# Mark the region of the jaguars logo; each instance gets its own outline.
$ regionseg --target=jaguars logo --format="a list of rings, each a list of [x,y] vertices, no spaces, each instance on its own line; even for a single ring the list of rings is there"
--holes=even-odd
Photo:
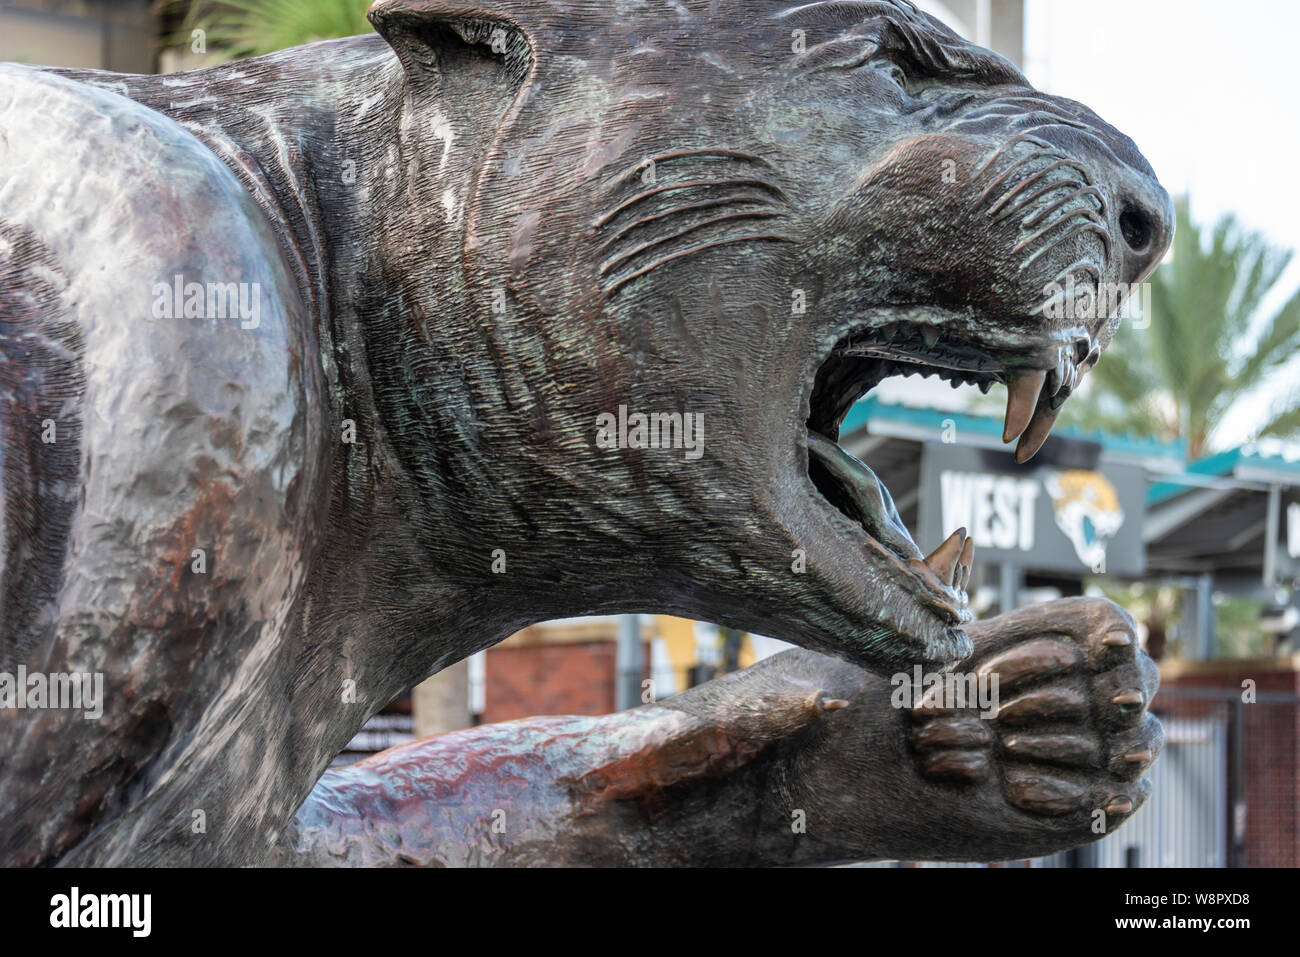
[[[1108,544],[1122,526],[1125,518],[1114,485],[1103,475],[1095,471],[1074,470],[1047,475],[1044,484],[1052,500],[1056,524],[1071,542],[1080,560],[1095,572],[1104,572]]]

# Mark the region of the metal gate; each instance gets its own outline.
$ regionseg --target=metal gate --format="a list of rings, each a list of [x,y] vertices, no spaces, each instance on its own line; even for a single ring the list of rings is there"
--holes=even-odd
[[[1297,730],[1300,726],[1300,695],[1258,692],[1253,703],[1246,703],[1238,690],[1163,687],[1151,707],[1164,724],[1167,737],[1163,753],[1151,770],[1152,794],[1146,804],[1122,829],[1091,846],[1042,860],[1040,867],[1225,867],[1294,865],[1298,796],[1296,789]]]

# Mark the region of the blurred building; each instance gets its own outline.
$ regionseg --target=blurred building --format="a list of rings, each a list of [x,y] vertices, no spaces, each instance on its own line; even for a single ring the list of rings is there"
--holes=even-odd
[[[1025,19],[1024,0],[915,0],[916,6],[939,19],[963,36],[981,45],[997,51],[1023,69],[1025,54]]]
[[[0,5],[0,60],[64,67],[79,67],[130,73],[154,73],[157,65],[157,44],[161,24],[150,0],[10,0]]]

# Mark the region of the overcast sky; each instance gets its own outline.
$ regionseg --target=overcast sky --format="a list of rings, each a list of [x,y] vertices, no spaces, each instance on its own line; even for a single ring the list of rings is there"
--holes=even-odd
[[[1231,210],[1290,249],[1300,249],[1300,11],[1293,0],[1026,0],[1027,73],[1038,87],[1085,102],[1112,124],[1134,137],[1171,193],[1190,192],[1198,219]]]

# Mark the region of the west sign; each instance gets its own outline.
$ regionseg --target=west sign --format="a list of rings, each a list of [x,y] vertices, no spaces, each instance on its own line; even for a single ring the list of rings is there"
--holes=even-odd
[[[920,529],[922,542],[940,542],[953,531],[964,526],[975,541],[978,561],[1010,562],[1029,570],[1074,574],[1141,575],[1145,570],[1145,553],[1142,529],[1145,506],[1145,474],[1140,467],[1103,463],[1090,467],[1065,461],[1016,466],[1011,454],[952,445],[930,444],[924,448],[921,475]]]

